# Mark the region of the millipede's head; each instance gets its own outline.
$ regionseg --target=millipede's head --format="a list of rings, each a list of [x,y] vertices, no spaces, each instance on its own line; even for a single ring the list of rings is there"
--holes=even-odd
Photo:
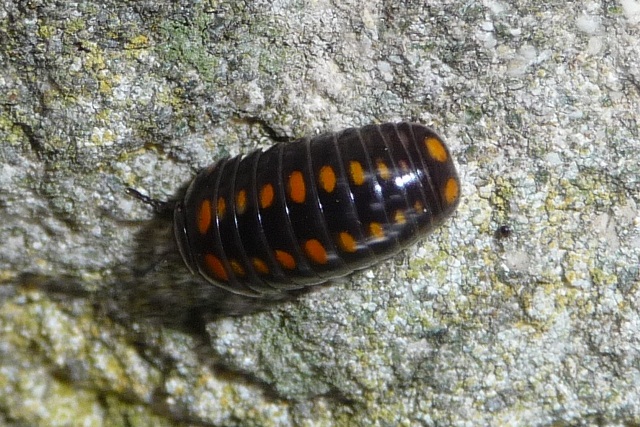
[[[186,213],[182,201],[175,204],[174,213],[174,234],[177,247],[184,262],[193,275],[198,272],[198,268],[192,252],[190,249],[189,239],[186,227]]]

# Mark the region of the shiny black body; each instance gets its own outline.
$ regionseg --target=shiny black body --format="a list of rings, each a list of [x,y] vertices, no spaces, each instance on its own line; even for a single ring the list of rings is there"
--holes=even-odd
[[[455,210],[459,200],[459,180],[448,150],[440,138],[430,128],[414,123],[389,123],[362,127],[275,145],[265,151],[255,151],[246,156],[223,159],[201,172],[191,184],[183,200],[175,208],[175,235],[185,262],[194,273],[198,273],[214,284],[236,293],[258,297],[273,295],[326,281],[372,265],[395,254],[438,225]]]

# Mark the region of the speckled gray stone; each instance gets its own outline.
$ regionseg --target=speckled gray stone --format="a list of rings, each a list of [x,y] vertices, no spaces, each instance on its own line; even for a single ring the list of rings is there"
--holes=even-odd
[[[0,425],[414,426],[419,425],[634,425],[640,423],[640,209],[640,2],[633,0],[614,2],[429,2],[415,1],[98,2],[4,1],[0,12]],[[128,185],[161,199],[175,197],[198,169],[223,156],[270,145],[275,138],[290,138],[371,123],[411,119],[433,126],[446,138],[461,173],[463,200],[455,216],[432,235],[379,267],[254,314],[237,317],[220,314],[247,311],[255,304],[226,295],[191,278],[174,250],[169,222],[123,192]],[[495,232],[504,223],[513,229],[511,236],[497,240]]]

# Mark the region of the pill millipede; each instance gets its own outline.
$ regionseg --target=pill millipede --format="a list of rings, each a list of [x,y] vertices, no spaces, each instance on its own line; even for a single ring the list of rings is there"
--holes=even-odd
[[[371,266],[396,254],[439,225],[455,211],[460,199],[460,182],[449,151],[442,139],[431,128],[415,123],[402,122],[372,125],[276,144],[264,151],[256,150],[247,155],[221,159],[196,175],[181,200],[170,202],[157,201],[129,188],[128,193],[157,208],[173,209],[174,236],[181,256],[191,272],[200,275],[210,283],[237,294],[253,297],[268,297],[322,283]]]

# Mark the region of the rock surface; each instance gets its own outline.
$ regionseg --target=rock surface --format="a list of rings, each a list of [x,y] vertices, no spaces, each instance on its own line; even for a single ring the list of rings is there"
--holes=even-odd
[[[412,426],[421,425],[636,425],[640,423],[640,272],[640,114],[640,2],[632,0],[617,2],[492,2],[354,1],[60,2],[7,0],[0,7],[0,425]],[[449,143],[460,170],[464,197],[455,217],[417,245],[376,268],[249,316],[228,316],[251,309],[251,304],[192,281],[172,246],[170,222],[123,192],[128,185],[161,199],[174,198],[200,168],[225,155],[243,153],[279,140],[382,121],[415,120],[435,127]],[[495,232],[506,223],[513,232],[503,237]]]

